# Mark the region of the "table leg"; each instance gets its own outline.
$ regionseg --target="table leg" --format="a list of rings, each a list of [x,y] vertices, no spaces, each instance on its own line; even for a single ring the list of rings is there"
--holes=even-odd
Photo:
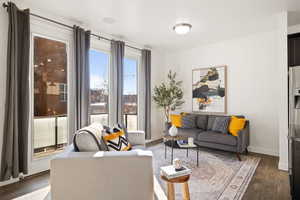
[[[184,182],[182,186],[184,187],[182,187],[183,191],[183,199],[186,200],[190,200],[189,188],[188,183],[189,182],[185,182],[185,184]]]
[[[199,167],[199,147],[197,147],[197,167]]]
[[[166,143],[164,143],[165,145],[165,160],[167,156],[167,147]]]
[[[173,161],[173,152],[174,144],[174,140],[172,140],[172,145],[171,158],[171,165]]]
[[[167,183],[168,191],[168,200],[175,200],[174,187],[173,183]]]
[[[187,147],[187,152],[186,157],[188,157],[188,149]]]

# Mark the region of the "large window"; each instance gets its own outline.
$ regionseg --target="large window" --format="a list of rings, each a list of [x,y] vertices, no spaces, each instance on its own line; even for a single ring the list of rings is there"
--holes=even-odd
[[[138,90],[137,85],[138,64],[138,60],[131,58],[124,58],[124,81],[123,100],[123,104],[124,122],[128,130],[137,130],[138,127],[137,122],[138,122],[137,117],[138,110],[137,109],[138,98],[137,91]]]
[[[90,60],[90,101],[91,103],[90,108],[90,112],[91,122],[100,122],[101,124],[108,125],[109,103],[108,105],[109,99],[109,62],[109,54],[96,50],[90,50],[89,56]]]
[[[39,36],[33,36],[33,42],[34,50],[33,54],[34,90],[34,119],[33,121],[34,137],[33,141],[34,145],[34,156],[36,157],[43,156],[61,149],[67,144],[67,91],[67,67],[68,63],[67,54],[67,45],[63,42]]]

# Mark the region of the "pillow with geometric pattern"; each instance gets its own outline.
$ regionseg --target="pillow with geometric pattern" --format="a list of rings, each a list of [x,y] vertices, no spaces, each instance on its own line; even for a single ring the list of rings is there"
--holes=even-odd
[[[109,151],[127,151],[131,150],[131,145],[128,140],[125,134],[125,132],[119,125],[116,127],[112,128],[112,130],[106,129],[105,130],[103,134],[102,138],[106,145]]]

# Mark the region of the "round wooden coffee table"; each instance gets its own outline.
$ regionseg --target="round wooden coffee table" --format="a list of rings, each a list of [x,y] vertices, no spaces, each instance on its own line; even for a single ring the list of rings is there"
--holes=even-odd
[[[188,181],[190,177],[190,175],[181,176],[176,178],[171,179],[167,179],[165,176],[161,175],[162,180],[166,181],[167,182],[168,194],[168,200],[175,200],[175,194],[174,187],[174,183],[181,183],[182,185],[183,195],[183,199],[186,200],[190,200],[190,196],[189,191]]]

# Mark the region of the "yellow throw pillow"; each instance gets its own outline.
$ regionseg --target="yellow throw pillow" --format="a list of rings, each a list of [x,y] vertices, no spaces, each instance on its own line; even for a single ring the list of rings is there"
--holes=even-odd
[[[181,121],[182,115],[178,114],[172,114],[170,115],[171,123],[171,124],[177,127],[181,127],[182,126],[182,122]]]
[[[234,116],[232,116],[231,119],[229,127],[229,133],[230,131],[231,135],[236,136],[238,136],[238,132],[244,128],[246,121],[246,119],[244,118],[238,118]]]

